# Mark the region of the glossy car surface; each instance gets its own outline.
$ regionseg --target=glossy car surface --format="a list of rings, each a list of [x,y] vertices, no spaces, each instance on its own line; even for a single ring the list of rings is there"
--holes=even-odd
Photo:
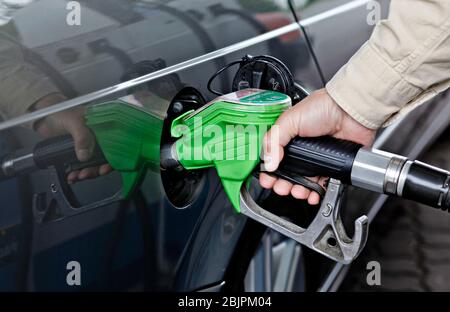
[[[39,73],[39,78],[53,84],[68,100],[55,106],[59,109],[95,103],[130,95],[161,121],[161,142],[167,138],[163,125],[174,112],[174,98],[193,94],[187,87],[195,89],[196,101],[189,103],[194,107],[215,97],[205,89],[208,79],[223,66],[247,54],[276,56],[290,68],[296,80],[309,90],[319,89],[342,66],[369,36],[373,25],[367,23],[367,1],[331,0],[292,1],[295,13],[290,9],[288,0],[238,0],[226,1],[206,0],[140,1],[122,0],[80,0],[80,25],[71,25],[66,18],[74,9],[64,0],[10,1],[3,3],[3,22],[0,32],[20,47],[26,63]],[[115,173],[67,187],[54,170],[46,170],[0,183],[0,290],[203,290],[242,289],[249,264],[265,230],[234,212],[213,169],[194,176],[167,176],[167,172],[149,171],[138,193],[132,200],[101,204],[106,199],[114,195],[121,187],[120,177]],[[28,148],[41,139],[33,130],[23,127],[25,123],[44,116],[29,112],[18,116],[7,116],[0,125],[1,155],[20,148]],[[339,284],[338,278],[345,268],[306,251],[302,270],[308,272],[302,290],[335,289]],[[394,133],[408,130],[408,122],[404,121],[381,134],[378,145],[406,155],[413,147],[397,144],[392,138]],[[429,133],[419,130],[428,129],[430,123],[423,119],[421,127],[409,132],[419,140],[425,134],[423,148],[446,127],[448,121],[444,120]],[[66,284],[67,264],[71,261],[79,261],[82,269],[82,285],[74,287]],[[233,74],[231,70],[219,79],[215,88],[229,92]],[[356,194],[349,202],[349,210],[360,203]],[[388,1],[380,1],[382,15],[386,13]],[[72,198],[70,203],[61,197],[63,189]],[[263,199],[268,197],[255,186],[255,192]],[[407,117],[416,120],[422,116],[418,113]],[[434,105],[434,115],[444,106]],[[365,201],[365,210],[370,211],[372,205]],[[43,211],[52,217],[39,218]],[[380,199],[373,197],[375,206]],[[145,75],[145,80],[135,79]]]

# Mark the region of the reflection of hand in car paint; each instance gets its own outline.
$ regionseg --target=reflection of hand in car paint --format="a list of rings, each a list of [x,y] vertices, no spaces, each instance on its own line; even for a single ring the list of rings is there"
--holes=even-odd
[[[74,140],[77,157],[81,161],[88,161],[92,155],[96,144],[94,136],[85,124],[84,115],[84,107],[78,107],[73,109],[53,114],[38,122],[35,126],[36,131],[45,137],[60,135],[67,133],[71,134]],[[109,164],[105,164],[100,166],[85,168],[81,170],[70,172],[67,178],[69,184],[82,180],[101,176],[109,173],[113,170]],[[54,93],[46,96],[40,100],[34,105],[34,109],[41,109],[65,100],[64,96],[58,93]]]
[[[42,70],[33,64],[24,52],[24,48],[20,42],[20,38],[15,28],[14,21],[12,20],[8,23],[0,26],[0,91],[0,111],[7,119],[27,113],[31,110],[38,110],[53,105],[66,99],[60,92],[58,87],[54,85]],[[34,127],[36,131],[45,137],[50,137],[67,133],[71,134],[74,140],[78,159],[83,162],[89,159],[95,146],[95,138],[85,124],[83,107],[51,115],[35,123]],[[94,167],[72,172],[67,177],[69,183],[106,174],[112,170],[108,164],[98,167]]]

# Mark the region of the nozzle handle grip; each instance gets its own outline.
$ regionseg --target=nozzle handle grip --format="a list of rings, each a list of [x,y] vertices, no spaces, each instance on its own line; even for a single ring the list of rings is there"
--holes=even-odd
[[[33,158],[35,163],[38,168],[43,169],[53,166],[69,166],[71,170],[75,170],[107,163],[107,162],[100,148],[96,147],[90,160],[86,162],[80,162],[78,159],[76,154],[74,141],[70,135],[66,135],[62,136],[50,138],[40,142],[34,147],[33,154]]]
[[[286,146],[284,152],[285,154],[279,168],[285,172],[291,172],[295,174],[309,177],[320,176],[330,177],[349,184],[351,181],[351,174],[353,162],[358,152],[362,145],[356,143],[327,136],[311,138],[297,137]]]

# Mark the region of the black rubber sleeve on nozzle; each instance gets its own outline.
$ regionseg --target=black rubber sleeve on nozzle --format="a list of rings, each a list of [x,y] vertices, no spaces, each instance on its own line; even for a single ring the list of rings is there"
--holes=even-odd
[[[449,211],[450,207],[450,198],[449,185],[450,181],[449,172],[438,169],[419,162],[413,162],[411,165],[407,174],[402,192],[402,197],[408,199],[440,209]]]
[[[362,145],[356,143],[327,136],[322,137],[310,138],[304,138],[298,137],[292,140],[285,148],[285,155],[280,165],[280,169],[286,172],[290,172],[307,177],[321,176],[334,178],[348,184],[351,182],[351,173],[354,160],[358,152]]]

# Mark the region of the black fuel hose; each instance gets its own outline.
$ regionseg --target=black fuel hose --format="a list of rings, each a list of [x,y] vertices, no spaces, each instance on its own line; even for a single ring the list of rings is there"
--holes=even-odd
[[[416,161],[412,161],[402,156],[364,147],[355,143],[330,137],[308,138],[298,138],[292,141],[285,149],[285,157],[280,165],[280,169],[292,175],[317,176],[330,177],[361,188],[377,192],[400,197],[450,212],[450,172]]]
[[[450,177],[449,172],[428,165],[417,161],[406,163],[406,168],[407,172],[404,175],[405,179],[401,181],[401,197],[418,202],[444,210],[450,211]]]

